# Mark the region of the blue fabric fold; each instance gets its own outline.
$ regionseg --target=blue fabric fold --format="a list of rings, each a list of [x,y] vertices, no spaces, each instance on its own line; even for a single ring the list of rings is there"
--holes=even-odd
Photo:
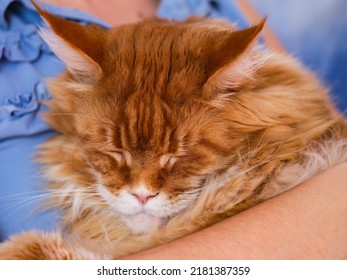
[[[0,30],[6,28],[7,26],[7,21],[5,17],[5,13],[8,7],[13,1],[14,0],[0,0]]]
[[[41,52],[52,53],[47,44],[38,37],[35,31],[35,25],[29,25],[24,28],[20,31],[7,32],[3,34],[0,39],[0,60],[5,60],[13,62],[31,62],[38,59]]]
[[[13,137],[17,137],[25,135],[27,131],[32,135],[46,131],[50,131],[50,127],[43,121],[37,121],[37,119],[41,119],[42,115],[47,109],[42,102],[49,99],[50,97],[45,85],[41,80],[35,84],[34,89],[30,92],[15,96],[14,98],[6,99],[0,109],[0,133],[2,140]]]
[[[44,25],[42,20],[30,1],[26,0],[0,0],[0,141],[14,137],[33,135],[45,131],[49,129],[42,119],[41,114],[44,110],[42,103],[42,98],[47,99],[49,95],[44,82],[44,77],[51,77],[56,75],[64,70],[64,66],[52,52],[47,45],[38,35],[36,31],[39,26]],[[60,16],[85,24],[93,23],[101,26],[107,28],[106,24],[99,20],[82,12],[73,10],[56,7],[52,5],[44,4],[45,9]]]

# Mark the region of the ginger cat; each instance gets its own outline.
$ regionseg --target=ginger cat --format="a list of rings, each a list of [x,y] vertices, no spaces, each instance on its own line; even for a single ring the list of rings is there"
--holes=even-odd
[[[183,236],[215,223],[293,187],[322,171],[347,160],[346,122],[330,100],[326,89],[294,59],[286,55],[274,53],[256,45],[265,21],[243,30],[236,30],[234,26],[220,21],[192,18],[182,22],[155,19],[105,30],[95,26],[83,26],[48,13],[36,6],[49,27],[40,31],[42,37],[67,66],[66,72],[48,82],[52,96],[46,120],[59,134],[44,144],[38,156],[48,181],[47,190],[50,194],[49,206],[62,210],[61,230],[53,233],[30,232],[21,234],[0,245],[0,259],[83,259],[118,258]]]

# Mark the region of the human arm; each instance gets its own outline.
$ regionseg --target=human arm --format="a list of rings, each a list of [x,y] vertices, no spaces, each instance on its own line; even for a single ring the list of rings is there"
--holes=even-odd
[[[173,242],[127,257],[127,259],[347,259],[347,163],[343,163],[278,196],[273,198],[222,222]]]

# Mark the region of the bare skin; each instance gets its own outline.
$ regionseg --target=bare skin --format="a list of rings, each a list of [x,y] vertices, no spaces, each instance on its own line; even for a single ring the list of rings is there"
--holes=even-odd
[[[120,0],[72,0],[45,0],[41,2],[45,2],[53,4],[60,6],[72,8],[84,11],[94,15],[100,18],[112,26],[116,26],[118,25],[137,22],[142,20],[145,18],[155,16],[157,7],[159,1],[151,0],[126,0],[128,1]]]

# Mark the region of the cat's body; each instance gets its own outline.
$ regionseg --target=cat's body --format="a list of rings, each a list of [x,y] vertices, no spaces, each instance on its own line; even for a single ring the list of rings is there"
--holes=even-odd
[[[47,120],[60,134],[43,145],[39,157],[48,180],[47,189],[51,194],[49,205],[62,210],[62,231],[49,235],[34,233],[20,235],[0,246],[0,258],[116,258],[164,243],[208,226],[295,186],[322,171],[347,160],[347,145],[344,141],[347,131],[345,120],[335,109],[325,90],[313,76],[292,59],[282,54],[272,54],[254,46],[264,22],[245,30],[235,31],[232,25],[205,19],[192,19],[181,23],[155,19],[106,31],[96,27],[84,27],[41,12],[53,31],[42,31],[42,36],[67,65],[68,71],[49,83],[53,98]]]

